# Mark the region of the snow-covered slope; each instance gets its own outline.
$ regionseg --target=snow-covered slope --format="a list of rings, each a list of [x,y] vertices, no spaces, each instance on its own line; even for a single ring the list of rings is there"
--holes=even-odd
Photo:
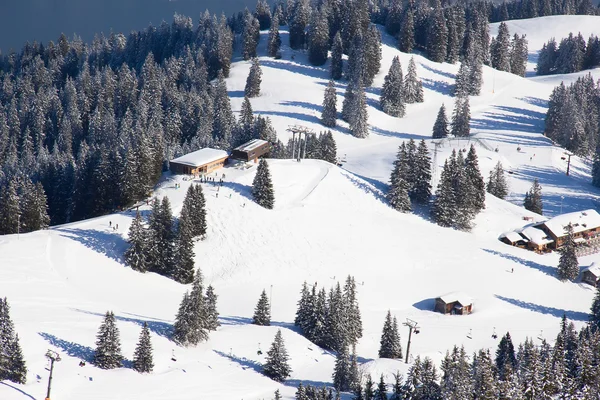
[[[518,205],[535,176],[544,188],[544,205],[549,214],[594,207],[598,192],[589,185],[589,161],[573,157],[571,176],[567,177],[561,151],[540,134],[549,93],[561,77],[527,79],[485,68],[482,95],[471,99],[472,130],[485,177],[499,159],[510,173],[510,203],[489,196],[471,234],[432,225],[423,209],[413,214],[396,213],[385,204],[383,194],[398,144],[409,138],[428,140],[437,110],[443,102],[452,109],[451,90],[458,65],[435,64],[415,54],[419,73],[425,87],[425,104],[408,105],[406,118],[394,119],[377,110],[378,93],[392,58],[398,54],[405,69],[411,56],[394,50],[392,40],[384,35],[383,66],[369,94],[371,136],[363,141],[352,137],[344,124],[334,132],[340,156],[346,160],[342,169],[320,161],[269,160],[277,198],[275,210],[263,210],[250,200],[250,186],[256,169],[226,169],[225,187],[204,186],[208,211],[209,231],[207,239],[196,244],[196,263],[218,294],[222,327],[204,344],[192,349],[179,348],[167,339],[181,297],[188,288],[153,274],[139,274],[123,266],[122,257],[132,213],[117,214],[24,235],[0,237],[0,296],[8,296],[30,372],[27,385],[0,384],[0,399],[44,398],[47,375],[46,349],[57,349],[64,357],[56,366],[52,397],[67,400],[108,399],[269,399],[277,387],[290,400],[299,381],[318,384],[331,382],[334,357],[302,338],[293,328],[294,312],[303,280],[328,288],[351,274],[357,279],[364,333],[357,349],[366,372],[390,374],[407,367],[400,361],[376,360],[383,319],[389,308],[401,323],[406,317],[418,321],[422,332],[413,338],[411,354],[439,358],[453,344],[464,345],[468,351],[497,345],[491,334],[509,331],[516,342],[528,337],[554,338],[560,317],[565,314],[579,326],[585,322],[594,290],[579,283],[560,283],[553,275],[559,257],[555,254],[541,256],[504,245],[496,239],[501,232],[523,225],[522,217],[532,215]],[[251,100],[255,112],[271,117],[283,141],[287,141],[287,125],[304,124],[318,131],[322,95],[328,78],[327,67],[309,67],[304,55],[284,48],[282,60],[263,59],[262,96]],[[142,376],[126,368],[104,372],[90,365],[78,367],[80,359],[90,359],[98,327],[106,310],[114,310],[121,332],[124,355],[130,360],[143,322],[148,322],[155,350],[155,373]],[[257,373],[277,329],[281,327],[291,359],[292,377],[282,386]],[[434,297],[459,289],[475,298],[473,315],[462,317],[445,316],[431,312]],[[190,181],[168,175],[155,191],[157,197],[168,195],[177,214]],[[235,111],[240,109],[249,63],[235,62],[227,82]],[[258,327],[250,324],[253,309],[263,288],[272,296],[273,327]],[[467,147],[467,140],[442,142],[435,161],[439,167],[452,149]],[[571,30],[581,29],[582,21],[565,17],[565,21],[574,21]],[[530,20],[532,38],[541,20]],[[580,260],[584,266],[600,256],[590,256]],[[338,82],[340,104],[345,85]],[[120,226],[118,231],[109,230],[109,221]],[[406,332],[402,331],[402,346],[406,345]]]

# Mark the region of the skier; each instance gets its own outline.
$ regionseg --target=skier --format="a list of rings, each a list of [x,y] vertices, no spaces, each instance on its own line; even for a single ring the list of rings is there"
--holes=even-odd
[[[112,225],[112,221],[109,221],[109,227],[113,226]]]

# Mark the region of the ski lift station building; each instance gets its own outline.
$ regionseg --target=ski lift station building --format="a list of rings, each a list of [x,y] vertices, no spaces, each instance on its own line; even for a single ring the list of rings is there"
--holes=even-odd
[[[443,314],[462,315],[467,315],[473,312],[473,298],[462,292],[452,292],[439,297],[435,299],[435,306],[434,310]]]
[[[223,167],[225,164],[229,156],[227,151],[209,148],[204,148],[174,159],[170,161],[170,169],[173,174],[206,174]]]
[[[271,148],[270,143],[267,141],[259,139],[253,139],[232,150],[231,158],[247,162],[254,160],[255,164],[259,158],[266,155],[270,152]]]

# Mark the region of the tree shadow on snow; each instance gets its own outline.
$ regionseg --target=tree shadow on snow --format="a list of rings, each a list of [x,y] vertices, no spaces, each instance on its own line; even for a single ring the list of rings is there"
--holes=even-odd
[[[268,111],[257,110],[256,113],[262,115],[269,115],[285,117],[289,118],[293,120],[300,120],[317,124],[321,125],[321,121],[316,115],[305,114],[297,112],[275,111],[270,110]]]
[[[519,307],[543,314],[548,314],[558,318],[562,318],[564,314],[568,319],[576,321],[588,321],[589,317],[588,313],[570,310],[560,309],[541,305],[516,299],[506,297],[498,295],[495,295],[495,297],[501,300]]]
[[[303,386],[305,386],[310,385],[317,388],[318,389],[320,389],[325,386],[327,389],[332,388],[334,391],[332,382],[327,382],[310,380],[294,379],[289,379],[284,382],[285,387],[286,386],[293,387],[298,387],[301,382]]]
[[[318,67],[301,64],[291,61],[283,61],[281,60],[277,61],[265,60],[261,60],[261,67],[267,67],[289,71],[290,72],[321,79],[329,79],[329,71],[325,68]]]
[[[454,84],[439,80],[435,80],[424,78],[421,79],[424,88],[433,91],[446,95],[451,96],[454,94],[455,88]]]
[[[128,248],[128,243],[120,234],[100,231],[101,230],[85,229],[72,229],[62,228],[57,230],[61,236],[71,239],[80,243],[96,252],[104,255],[111,259],[120,263],[124,263],[123,256],[124,251]]]
[[[538,97],[525,96],[517,99],[520,100],[532,105],[537,106],[543,108],[548,108],[548,105],[549,101],[545,99],[537,98]]]
[[[436,74],[455,80],[456,79],[456,75],[448,72],[445,72],[441,70],[434,68],[426,64],[420,63],[420,66],[425,69]]]
[[[236,316],[218,316],[218,320],[221,325],[245,325],[252,324],[252,320],[251,318]]]
[[[94,350],[87,346],[61,339],[51,334],[44,332],[38,332],[38,334],[50,344],[55,347],[59,348],[63,352],[69,356],[80,359],[86,362],[92,363],[94,355]]]
[[[281,105],[298,107],[308,109],[319,112],[322,112],[322,106],[312,103],[300,101],[283,101],[279,103]]]
[[[252,194],[252,187],[249,185],[243,184],[236,182],[224,181],[223,186],[228,188],[251,201],[254,201]]]
[[[29,394],[17,387],[12,385],[5,382],[0,381],[0,385],[3,385],[15,390],[16,391],[29,398],[33,400],[36,400],[33,396]]]
[[[148,327],[148,329],[157,335],[166,338],[170,340],[172,336],[173,328],[172,324],[164,321],[154,319],[150,317],[134,318],[126,317],[118,315],[115,315],[115,319],[119,321],[128,322],[133,323],[141,327],[146,323]],[[76,308],[72,310],[79,312],[90,315],[101,317],[103,318],[105,314],[93,312]],[[134,314],[127,314],[130,315],[136,315]]]
[[[345,175],[350,181],[354,185],[365,192],[374,196],[378,200],[387,205],[387,201],[384,194],[387,190],[387,186],[381,182],[374,179],[369,179],[359,175],[353,174],[348,171]]]
[[[545,114],[535,111],[512,107],[496,106],[495,108],[505,112],[487,112],[483,113],[483,118],[477,118],[472,120],[471,127],[477,129],[514,131],[521,132],[542,134],[544,130],[545,122],[544,123]],[[506,114],[506,112],[517,114],[515,115]]]
[[[246,359],[245,357],[237,357],[234,355],[223,352],[216,350],[212,350],[217,354],[234,362],[240,365],[243,370],[251,369],[258,373],[262,373],[263,368],[261,364],[253,360]]]
[[[489,249],[482,249],[483,251],[493,255],[499,256],[506,259],[511,261],[525,266],[531,268],[535,269],[547,275],[551,276],[555,276],[555,268],[540,264],[533,261],[527,260],[517,256],[512,255]]]
[[[232,91],[228,91],[228,96],[231,98],[244,98],[245,96],[245,91],[241,90],[230,90]]]

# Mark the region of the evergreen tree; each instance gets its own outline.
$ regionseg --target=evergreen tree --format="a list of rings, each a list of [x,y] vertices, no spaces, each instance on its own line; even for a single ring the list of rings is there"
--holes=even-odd
[[[396,117],[403,117],[405,113],[404,97],[403,92],[404,90],[403,75],[399,57],[395,56],[393,59],[388,73],[385,77],[381,93],[380,101],[381,109],[387,114]]]
[[[395,209],[402,212],[407,212],[411,210],[411,204],[409,196],[409,186],[407,182],[406,155],[405,147],[400,146],[390,178],[390,186],[387,195],[388,202]]]
[[[469,99],[466,95],[465,97],[457,96],[455,102],[455,107],[454,112],[452,118],[452,125],[451,134],[456,137],[470,137],[470,119],[471,121]]]
[[[150,332],[148,326],[145,321],[143,326],[138,343],[135,350],[133,360],[133,369],[138,372],[143,373],[148,373],[152,372],[154,366],[153,362],[152,347],[150,337]]]
[[[351,113],[350,124],[350,130],[353,136],[360,138],[365,138],[369,136],[368,123],[368,115],[365,91],[363,86],[359,84],[354,95],[354,101]]]
[[[329,47],[329,29],[327,17],[325,10],[322,9],[313,13],[308,35],[308,57],[311,64],[319,66],[324,64],[327,60]]]
[[[331,79],[338,80],[342,78],[343,70],[343,44],[341,36],[339,30],[335,36],[333,40],[331,55],[331,60],[330,71]]]
[[[448,32],[445,18],[441,3],[437,0],[434,10],[429,16],[427,39],[427,55],[429,59],[435,62],[441,62],[445,61],[446,57],[448,37]]]
[[[173,337],[174,341],[183,346],[194,346],[201,342],[208,339],[206,317],[206,310],[203,293],[202,278],[201,274],[198,270],[194,279],[191,293],[186,292],[180,305],[173,328]]]
[[[379,357],[382,358],[390,358],[392,359],[401,358],[402,356],[401,346],[399,340],[400,339],[398,331],[397,322],[395,326],[391,314],[389,310],[384,323],[383,330],[380,342]]]
[[[425,204],[430,200],[431,194],[431,165],[432,161],[429,152],[428,148],[424,140],[422,139],[417,148],[413,165],[413,182],[412,189],[409,193],[412,199],[418,203]]]
[[[503,200],[508,194],[508,186],[504,172],[501,162],[498,162],[494,168],[494,169],[490,171],[490,174],[486,189],[487,189],[487,192]]]
[[[473,392],[478,399],[487,400],[493,400],[497,399],[496,393],[497,389],[493,366],[489,350],[480,350],[473,358],[472,366],[473,382]]]
[[[509,52],[510,62],[510,71],[514,74],[521,76],[525,76],[528,58],[528,43],[524,34],[519,37],[516,33],[512,38],[510,53]]]
[[[516,368],[516,362],[514,346],[509,331],[501,338],[496,353],[495,363],[498,374],[500,379],[503,380],[507,378],[508,372],[506,371],[511,371],[511,374]],[[509,370],[506,368],[510,368]]]
[[[211,331],[215,331],[220,325],[218,320],[217,301],[217,296],[212,285],[209,285],[206,290],[206,294],[204,299],[205,309],[205,326],[207,330]]]
[[[254,199],[260,206],[268,209],[272,209],[274,205],[274,192],[268,165],[265,159],[260,159],[256,174],[252,186],[252,194]]]
[[[266,326],[270,326],[270,321],[271,317],[270,312],[270,304],[265,290],[263,290],[256,306],[254,314],[252,323],[258,325]]]
[[[7,298],[0,299],[0,380],[6,379],[12,382],[24,384],[26,381],[27,369],[20,346],[18,334],[15,333],[13,321],[10,316],[10,307]]]
[[[591,308],[591,312],[589,318],[589,323],[593,330],[598,330],[600,327],[600,286],[598,286],[596,290],[596,294],[593,301]]]
[[[9,381],[20,384],[25,384],[27,377],[27,372],[28,372],[22,351],[20,345],[19,339],[19,335],[17,333],[14,338],[10,343],[8,349],[8,357],[7,361],[8,369],[7,367],[8,373],[6,377]],[[0,377],[2,376],[0,367]]]
[[[272,21],[270,28],[268,37],[267,50],[268,56],[273,57],[277,57],[280,49],[281,43],[281,38],[279,32],[279,17],[276,13]]]
[[[490,53],[492,67],[501,71],[510,71],[510,35],[507,26],[504,22],[501,22],[498,29],[498,34],[492,46],[490,46]]]
[[[308,0],[295,0],[293,8],[288,7],[289,18],[288,22],[289,28],[289,33],[290,47],[294,50],[298,50],[303,49],[305,45],[306,27],[309,21],[310,12]]]
[[[542,187],[539,184],[537,178],[535,178],[531,188],[525,195],[524,203],[523,204],[526,209],[541,215],[543,214],[542,195],[541,191]]]
[[[120,367],[122,364],[123,357],[121,353],[120,335],[116,323],[114,313],[110,311],[105,314],[104,320],[100,327],[97,335],[96,348],[94,356],[94,364],[98,367],[104,369],[112,369]]]
[[[469,183],[469,192],[466,196],[469,206],[473,211],[474,214],[478,214],[481,210],[485,208],[485,193],[486,193],[484,181],[479,169],[477,156],[474,145],[471,145],[464,164],[466,177]]]
[[[433,131],[432,138],[435,139],[443,139],[449,135],[448,124],[448,119],[447,119],[445,106],[443,103],[439,110],[433,127]]]
[[[458,97],[463,97],[468,96],[469,92],[470,82],[470,67],[466,59],[462,61],[455,79],[454,95]]]
[[[128,241],[130,245],[124,254],[125,264],[134,270],[141,272],[145,272],[147,270],[146,253],[147,240],[146,239],[147,236],[140,213],[138,212],[131,225],[129,231],[129,236]]]
[[[231,106],[223,73],[220,72],[217,78],[216,86],[214,89],[214,113],[212,134],[213,138],[221,148],[228,148],[230,145],[233,128],[235,124],[235,118],[231,109]]]
[[[337,111],[337,99],[334,80],[330,80],[328,85],[325,91],[323,103],[323,108],[321,118],[322,123],[327,127],[336,127]]]
[[[422,82],[418,79],[417,74],[416,65],[413,57],[411,57],[408,67],[406,78],[404,81],[404,101],[407,103],[418,103],[424,101],[423,95],[423,91]]]
[[[257,57],[252,59],[252,64],[246,81],[245,92],[245,96],[250,98],[254,97],[258,97],[260,93],[260,87],[262,80],[262,71]]]
[[[387,394],[387,387],[385,383],[383,374],[381,374],[379,383],[378,383],[376,391],[375,390],[374,400],[386,400],[388,399]]]
[[[270,349],[267,353],[266,361],[263,367],[263,373],[270,378],[281,383],[291,375],[291,369],[288,363],[288,356],[280,329],[279,328]]]
[[[372,400],[375,398],[375,394],[374,383],[370,374],[368,374],[367,377],[364,388],[364,395],[363,399],[366,400]]]
[[[559,262],[557,270],[557,277],[562,281],[569,280],[573,281],[579,274],[579,264],[577,258],[573,233],[573,228],[571,224],[566,227],[567,233],[567,238],[562,248]]]
[[[415,32],[413,2],[409,2],[409,4],[406,8],[400,30],[398,45],[400,51],[407,53],[411,53],[415,46],[415,38],[414,40]]]
[[[243,46],[242,51],[243,59],[248,60],[257,57],[257,48],[260,37],[260,24],[258,20],[248,13],[244,23],[244,28],[242,36],[242,42]]]
[[[188,219],[180,219],[175,246],[175,263],[172,276],[175,281],[184,284],[193,283],[195,266],[194,259],[195,255],[193,250],[194,244],[192,238],[192,228]]]
[[[337,163],[337,146],[334,138],[332,133],[329,129],[328,131],[319,135],[321,159],[328,162],[333,164]]]
[[[336,355],[336,360],[333,375],[333,384],[336,390],[340,392],[344,392],[348,391],[352,388],[351,369],[351,362],[347,344],[343,343]]]
[[[260,30],[264,30],[268,29],[272,24],[271,13],[270,8],[268,4],[265,0],[258,0],[255,9],[254,16],[259,22]]]

